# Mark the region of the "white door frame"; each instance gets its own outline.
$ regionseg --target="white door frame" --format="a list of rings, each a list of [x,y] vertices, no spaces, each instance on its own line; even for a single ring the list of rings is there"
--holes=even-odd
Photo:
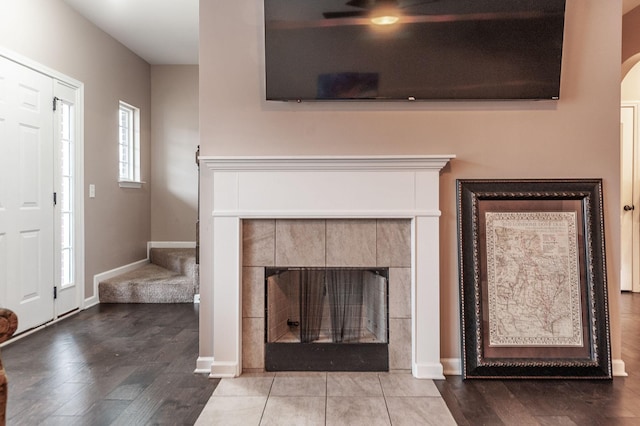
[[[640,139],[638,133],[640,129],[640,101],[630,101],[621,103],[621,108],[629,108],[633,109],[633,126],[630,130],[623,128],[621,119],[621,189],[625,189],[625,182],[631,183],[632,188],[630,196],[622,193],[620,209],[621,219],[621,247],[623,260],[621,264],[621,280],[631,281],[631,283],[620,283],[624,290],[630,290],[634,292],[640,292]],[[625,146],[624,135],[631,131],[633,141],[632,146]],[[631,155],[633,165],[625,168],[623,155]],[[625,261],[624,251],[629,249],[631,245],[631,255],[627,257],[631,261]],[[624,210],[624,206],[633,206],[634,210],[628,211]],[[625,235],[631,235],[631,239],[625,239]]]
[[[78,309],[84,309],[85,268],[84,219],[84,98],[84,83],[79,81],[10,50],[0,47],[0,56],[50,77],[54,80],[54,86],[59,83],[75,91],[74,107],[75,117],[75,140],[74,165],[75,179],[74,192],[75,196],[73,205],[75,213],[74,228],[74,241],[75,245],[74,256],[74,275],[76,279],[75,289]],[[54,320],[67,312],[59,312],[59,308],[54,300]],[[58,250],[57,245],[51,250]],[[53,109],[53,98],[50,105]],[[59,241],[58,235],[55,240]],[[56,216],[56,223],[59,223]]]

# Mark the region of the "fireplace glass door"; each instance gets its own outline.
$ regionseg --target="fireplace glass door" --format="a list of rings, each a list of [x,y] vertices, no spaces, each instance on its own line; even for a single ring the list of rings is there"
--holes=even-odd
[[[266,369],[270,371],[289,370],[388,371],[388,268],[266,268]]]

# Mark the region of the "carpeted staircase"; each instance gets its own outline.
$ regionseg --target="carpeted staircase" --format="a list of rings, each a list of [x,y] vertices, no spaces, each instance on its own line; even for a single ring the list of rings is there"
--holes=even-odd
[[[194,294],[198,293],[198,266],[195,261],[195,248],[152,248],[149,255],[150,263],[140,268],[100,282],[98,286],[100,303],[194,303]]]

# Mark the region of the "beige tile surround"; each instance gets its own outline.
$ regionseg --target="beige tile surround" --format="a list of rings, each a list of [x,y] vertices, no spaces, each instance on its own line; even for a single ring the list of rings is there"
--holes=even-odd
[[[411,370],[411,221],[407,219],[276,219],[254,219],[242,221],[243,240],[242,327],[242,360],[244,373],[264,371],[264,267],[285,267],[315,266],[320,267],[388,267],[390,275],[389,284],[389,370]]]

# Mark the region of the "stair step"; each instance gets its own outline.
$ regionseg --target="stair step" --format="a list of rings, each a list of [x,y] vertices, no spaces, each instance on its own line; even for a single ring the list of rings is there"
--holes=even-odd
[[[98,286],[99,297],[100,303],[193,303],[198,286],[198,273],[195,261],[195,249],[177,249],[153,248],[150,252],[151,263],[137,269],[100,282]]]
[[[195,291],[194,280],[154,264],[149,264],[140,268],[103,281],[99,283],[99,298],[101,303],[192,303]]]
[[[195,260],[195,248],[151,248],[149,254],[150,262],[163,267],[174,272],[187,276],[194,279],[196,275],[195,271],[196,267]]]

